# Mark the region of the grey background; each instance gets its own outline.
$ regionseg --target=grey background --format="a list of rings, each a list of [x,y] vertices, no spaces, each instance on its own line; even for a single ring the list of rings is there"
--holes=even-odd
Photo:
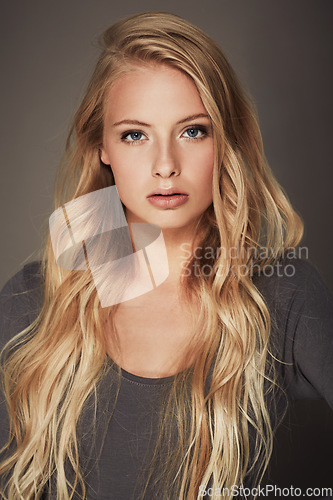
[[[121,17],[148,10],[161,10],[178,14],[200,26],[221,45],[244,85],[252,95],[257,105],[267,158],[276,176],[305,222],[306,231],[302,245],[309,247],[309,259],[320,271],[327,284],[333,289],[332,242],[332,129],[333,101],[332,97],[333,5],[332,0],[222,0],[218,1],[188,0],[114,2],[103,0],[16,1],[2,2],[1,17],[1,134],[1,256],[0,287],[25,261],[37,258],[52,207],[52,191],[55,172],[64,151],[64,144],[71,119],[86,85],[98,52],[97,38],[102,31]],[[327,473],[332,470],[332,442],[327,434],[332,417],[325,406],[318,405],[309,418],[309,408],[299,405],[296,438],[287,432],[278,434],[278,446],[284,455],[272,477],[287,486],[298,481],[314,486],[329,485]],[[303,442],[307,443],[307,453],[302,462]],[[309,448],[309,435],[316,444]],[[315,459],[308,463],[310,453]],[[317,448],[318,442],[326,445]]]
[[[181,15],[206,30],[224,49],[244,85],[252,95],[257,105],[266,153],[275,174],[305,222],[306,232],[302,245],[309,247],[309,258],[318,268],[329,286],[333,288],[332,239],[332,128],[333,102],[332,98],[333,4],[330,0],[269,0],[175,1],[147,0],[122,2],[77,0],[52,2],[27,0],[2,3],[1,28],[2,95],[1,130],[1,212],[2,223],[0,286],[21,267],[24,260],[35,257],[52,208],[52,192],[54,175],[64,150],[64,144],[71,119],[84,90],[98,53],[97,38],[102,31],[119,18],[144,10],[164,10]]]

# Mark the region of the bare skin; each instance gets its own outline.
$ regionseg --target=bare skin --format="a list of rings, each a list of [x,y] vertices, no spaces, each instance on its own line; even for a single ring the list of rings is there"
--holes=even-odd
[[[110,326],[106,330],[107,351],[110,357],[125,370],[136,375],[151,378],[170,376],[184,369],[185,358],[193,331],[193,321],[189,305],[182,296],[180,284],[185,258],[182,243],[192,243],[197,237],[194,229],[197,221],[212,203],[212,177],[214,157],[213,139],[209,117],[195,86],[191,79],[176,69],[159,65],[139,68],[120,78],[111,89],[105,107],[105,123],[101,157],[102,161],[111,166],[120,198],[126,208],[127,222],[147,222],[158,225],[162,230],[167,250],[170,273],[165,282],[150,292],[120,304],[114,316],[119,349],[115,346],[114,335]],[[157,189],[177,188],[177,192],[186,193],[185,202],[173,208],[157,206],[149,201],[149,193]],[[197,311],[198,305],[191,304],[192,309]]]
[[[193,320],[188,303],[182,295],[180,283],[180,276],[183,271],[184,256],[174,253],[175,247],[169,247],[168,251],[170,274],[165,282],[150,292],[123,303],[119,304],[114,319],[117,333],[118,349],[113,340],[110,328],[107,336],[108,354],[117,364],[127,371],[135,375],[150,378],[159,378],[173,375],[185,369],[190,361],[183,361],[188,353],[188,348],[192,338],[193,326]],[[200,307],[192,302],[191,309],[195,312]]]
[[[153,291],[129,302],[135,302],[131,304],[125,302],[119,306],[115,319],[119,341],[120,353],[116,350],[109,335],[109,346],[108,354],[116,363],[129,372],[142,377],[157,378],[173,375],[184,369],[183,358],[186,353],[186,348],[191,339],[192,333],[192,324],[188,309],[185,304],[179,303],[175,288],[172,284],[165,283]]]

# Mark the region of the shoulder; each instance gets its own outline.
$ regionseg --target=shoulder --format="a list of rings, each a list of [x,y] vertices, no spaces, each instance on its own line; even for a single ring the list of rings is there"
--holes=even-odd
[[[296,291],[307,290],[308,287],[316,288],[326,295],[330,295],[331,293],[325,284],[320,274],[314,265],[308,260],[297,258],[285,258],[274,265],[276,266],[268,265],[254,277],[253,281],[259,289],[261,289],[270,296],[277,295],[276,291],[282,291],[292,293]]]
[[[277,345],[277,356],[284,364],[283,370],[291,398],[325,398],[332,407],[333,405],[333,296],[315,266],[308,261],[300,259],[285,259],[274,271],[271,277],[259,276],[254,282],[266,301],[272,320],[272,341]]]
[[[331,315],[332,311],[333,295],[327,286],[322,277],[314,265],[307,260],[287,258],[273,266],[269,266],[252,280],[264,297],[266,301],[271,313],[282,321],[292,321],[294,316],[301,312],[317,311],[318,315]],[[305,304],[308,311],[304,311]]]
[[[33,262],[26,265],[7,282],[0,293],[0,348],[14,336],[32,323],[39,313],[42,305],[43,293],[43,284],[41,274],[41,262]]]

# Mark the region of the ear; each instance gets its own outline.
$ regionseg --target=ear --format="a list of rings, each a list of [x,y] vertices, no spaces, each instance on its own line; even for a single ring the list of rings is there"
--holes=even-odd
[[[103,146],[103,144],[101,144],[99,148],[99,153],[100,159],[104,165],[110,165],[110,161],[108,155]]]

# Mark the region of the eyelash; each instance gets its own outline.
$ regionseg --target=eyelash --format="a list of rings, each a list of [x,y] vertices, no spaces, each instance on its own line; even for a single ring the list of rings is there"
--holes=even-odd
[[[182,137],[185,139],[191,141],[197,141],[203,139],[208,135],[208,128],[202,125],[193,125],[188,127],[184,130],[183,134],[188,131],[191,130],[196,130],[201,131],[202,135],[198,137]],[[139,130],[130,130],[121,134],[121,140],[127,144],[132,145],[138,145],[142,143],[142,139],[134,140],[130,140],[126,139],[127,136],[134,133],[138,133],[143,135],[144,136],[145,134]]]

